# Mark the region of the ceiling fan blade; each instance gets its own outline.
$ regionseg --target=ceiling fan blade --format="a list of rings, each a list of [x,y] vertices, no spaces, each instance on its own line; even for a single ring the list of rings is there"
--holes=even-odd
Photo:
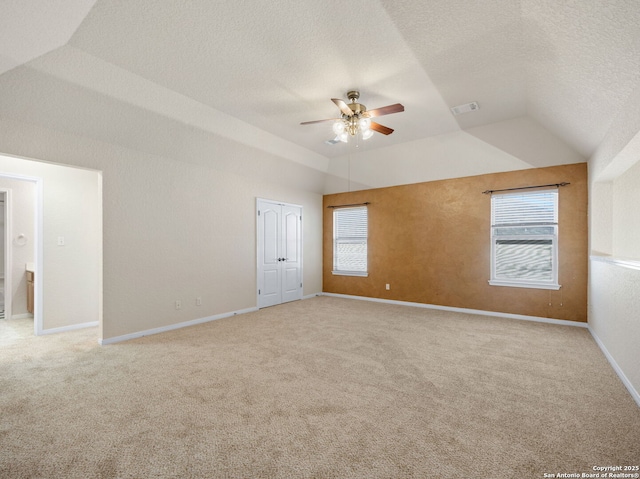
[[[336,121],[340,119],[331,118],[333,119],[327,119],[310,121],[302,122],[299,124],[303,125],[319,123],[323,122]]]
[[[386,135],[392,134],[394,130],[385,126],[382,125],[375,122],[371,122],[370,127],[373,130],[379,133]]]
[[[349,107],[343,100],[334,98],[332,100],[344,115],[350,117],[354,114],[352,110]]]
[[[366,114],[371,118],[391,114],[405,111],[404,110],[404,106],[398,103],[396,104],[390,105],[383,107],[371,110],[366,110]]]

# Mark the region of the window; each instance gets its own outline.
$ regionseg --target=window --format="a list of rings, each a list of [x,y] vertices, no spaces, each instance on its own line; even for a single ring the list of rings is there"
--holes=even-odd
[[[334,260],[333,269],[333,274],[341,275],[362,276],[368,276],[367,265],[368,212],[366,206],[361,207],[354,207],[335,209],[333,213],[333,218],[334,222],[333,229],[333,256]]]
[[[491,285],[551,289],[559,289],[558,278],[558,189],[532,192],[523,192],[492,195],[491,202],[491,244]]]

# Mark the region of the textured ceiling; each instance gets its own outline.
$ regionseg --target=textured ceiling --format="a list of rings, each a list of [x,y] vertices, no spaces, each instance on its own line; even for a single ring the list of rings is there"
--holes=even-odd
[[[94,4],[96,0],[49,0],[45,2],[38,0],[3,0],[0,4],[0,74],[65,44],[78,27]]]
[[[336,117],[338,111],[329,98],[344,97],[348,89],[360,89],[362,103],[371,109],[400,101],[407,111],[379,118],[379,122],[397,130],[388,137],[376,134],[359,152],[392,151],[389,147],[464,131],[501,148],[514,132],[508,121],[532,126],[534,139],[542,128],[565,147],[586,158],[593,153],[629,97],[640,87],[640,1],[615,0],[605,2],[573,0],[411,0],[400,2],[377,0],[272,2],[189,0],[99,0],[94,3],[75,0],[72,20],[61,22],[52,15],[50,21],[36,16],[28,2],[11,1],[0,4],[2,23],[22,32],[23,44],[40,41],[36,54],[15,55],[15,49],[3,36],[0,58],[12,57],[11,62],[28,64],[0,76],[0,107],[28,121],[29,110],[20,99],[38,97],[37,85],[41,85],[40,96],[62,96],[49,110],[54,126],[82,133],[90,116],[113,120],[133,107],[233,138],[324,170],[329,159],[347,154],[348,145],[328,145],[323,142],[331,137],[330,122],[300,127],[302,121]],[[97,110],[82,121],[64,124],[64,108],[71,114],[88,103]],[[480,111],[453,117],[448,108],[471,101],[480,103]],[[41,30],[59,33],[42,40]],[[78,24],[77,17],[85,17],[71,36],[68,29]],[[102,135],[119,134],[106,126]],[[487,132],[488,125],[506,125]]]

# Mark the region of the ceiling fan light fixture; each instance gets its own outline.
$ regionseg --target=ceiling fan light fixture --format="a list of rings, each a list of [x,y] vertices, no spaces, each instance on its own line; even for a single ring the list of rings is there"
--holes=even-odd
[[[365,105],[357,103],[360,95],[357,90],[353,90],[346,93],[351,103],[347,104],[343,99],[332,98],[333,103],[338,107],[341,113],[341,117],[329,119],[303,122],[300,124],[304,125],[320,123],[332,121],[332,129],[335,135],[334,140],[327,140],[328,143],[334,144],[338,141],[347,143],[349,136],[356,137],[360,137],[364,140],[368,139],[376,132],[385,135],[392,134],[394,130],[371,120],[371,118],[376,118],[381,116],[404,111],[404,106],[399,103],[371,110],[367,110]]]
[[[359,120],[359,128],[363,131],[369,130],[371,126],[371,122],[370,118],[365,117],[361,117]]]
[[[362,130],[362,136],[363,140],[366,140],[372,137],[374,133],[373,130],[369,129],[365,129],[367,130]]]
[[[373,136],[373,130],[371,130],[371,119],[367,117],[361,117],[358,121],[358,126],[362,136],[362,140],[367,140]]]

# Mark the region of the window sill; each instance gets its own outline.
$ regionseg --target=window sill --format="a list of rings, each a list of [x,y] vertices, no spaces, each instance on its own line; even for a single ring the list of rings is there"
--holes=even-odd
[[[368,277],[368,272],[360,272],[340,271],[332,271],[333,276],[334,275],[352,276],[361,277]]]
[[[493,286],[515,287],[522,288],[536,289],[555,290],[559,290],[562,286],[558,284],[544,284],[532,282],[529,283],[525,282],[512,282],[501,280],[489,280],[489,284]]]

